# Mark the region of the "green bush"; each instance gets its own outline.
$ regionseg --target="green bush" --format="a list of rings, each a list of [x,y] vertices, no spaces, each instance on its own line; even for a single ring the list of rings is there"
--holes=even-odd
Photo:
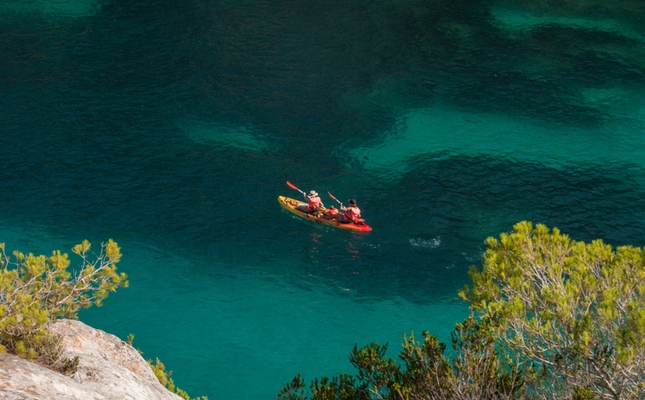
[[[60,318],[76,318],[79,310],[93,305],[100,306],[105,298],[119,287],[127,287],[128,283],[126,273],[117,273],[116,266],[122,255],[116,242],[110,240],[102,245],[99,254],[90,254],[91,245],[87,240],[73,247],[72,251],[81,258],[81,265],[74,271],[69,270],[70,262],[67,255],[55,250],[50,257],[29,255],[15,251],[12,258],[5,253],[5,245],[0,243],[0,352],[8,352],[36,362],[67,375],[73,375],[77,369],[80,358],[64,359],[60,357],[62,351],[60,335],[50,333],[47,329],[48,324]],[[185,399],[190,400],[186,392],[176,387],[164,365],[157,358],[156,363],[147,361],[159,380],[167,389]],[[128,338],[128,342],[131,346],[135,336],[131,334]],[[207,396],[200,399],[207,400]]]
[[[99,254],[90,254],[90,242],[84,241],[71,250],[81,258],[81,264],[75,272],[69,271],[70,262],[67,255],[55,250],[51,256],[24,254],[15,250],[12,257],[6,254],[4,243],[0,244],[0,351],[5,351],[40,363],[53,369],[69,374],[75,372],[79,360],[60,360],[61,348],[61,337],[48,332],[47,325],[59,318],[77,318],[78,310],[95,305],[100,306],[109,293],[127,285],[127,276],[123,273],[117,273],[116,266],[121,257],[120,249],[115,241],[110,240],[101,246]]]
[[[645,252],[640,248],[625,246],[614,249],[598,239],[589,244],[572,240],[557,229],[550,230],[544,225],[533,226],[530,222],[520,222],[510,233],[487,239],[482,271],[471,268],[472,286],[459,291],[461,298],[471,303],[471,314],[463,323],[457,324],[451,338],[455,356],[449,359],[444,354],[445,346],[425,331],[423,343],[405,338],[399,357],[402,365],[385,356],[386,347],[373,343],[351,353],[350,360],[359,372],[354,376],[344,373],[338,377],[315,379],[308,388],[299,374],[278,393],[279,400],[372,399],[440,400],[459,399],[642,399],[645,392]]]
[[[157,357],[154,362],[151,360],[147,360],[147,361],[160,383],[170,391],[178,395],[186,400],[191,400],[190,396],[186,392],[181,389],[176,387],[172,378],[170,378],[172,371],[166,371],[165,366]],[[209,400],[206,396],[193,399],[194,400]]]

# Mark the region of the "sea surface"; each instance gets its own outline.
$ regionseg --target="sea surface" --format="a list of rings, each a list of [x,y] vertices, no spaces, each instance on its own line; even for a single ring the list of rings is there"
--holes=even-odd
[[[0,239],[8,249],[47,255],[88,239],[96,248],[111,237],[123,248],[119,270],[129,274],[130,287],[111,294],[102,307],[82,311],[79,319],[125,340],[130,333],[145,359],[159,358],[171,372],[176,385],[194,397],[206,395],[212,400],[272,399],[298,372],[307,380],[354,371],[347,357],[355,344],[389,343],[389,354],[395,358],[404,336],[426,330],[448,343],[451,329],[468,315],[468,305],[458,300],[457,291],[469,282],[467,269],[481,264],[485,238],[509,231],[516,222],[527,220],[559,228],[576,240],[602,239],[613,245],[645,246],[645,3],[641,0],[500,1],[496,0],[0,0]],[[344,201],[354,197],[373,231],[362,236],[301,221],[279,207],[278,195],[302,198],[286,181],[304,190],[318,190],[327,206],[335,203],[327,192]]]

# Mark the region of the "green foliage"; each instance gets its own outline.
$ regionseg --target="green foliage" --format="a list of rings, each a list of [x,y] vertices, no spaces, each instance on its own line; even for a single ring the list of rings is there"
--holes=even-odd
[[[80,359],[79,359],[78,355],[73,358],[61,359],[60,366],[58,369],[62,374],[67,375],[73,375],[77,371]]]
[[[78,368],[79,358],[61,359],[61,336],[49,333],[46,325],[60,318],[76,318],[79,310],[93,305],[100,306],[105,298],[119,287],[128,287],[127,276],[123,273],[117,273],[116,266],[122,255],[117,243],[110,239],[107,243],[102,244],[99,255],[90,255],[91,245],[87,240],[73,247],[72,251],[81,258],[81,265],[73,272],[69,270],[70,262],[67,255],[55,250],[50,257],[27,255],[17,251],[13,253],[13,259],[5,253],[5,245],[0,242],[0,353],[7,352],[39,362],[66,375],[73,375]],[[162,385],[186,400],[191,400],[186,392],[176,387],[162,363],[157,358],[155,363],[147,361]],[[131,333],[128,337],[128,342],[131,346],[135,336]],[[195,400],[208,400],[206,396]]]
[[[157,357],[154,363],[151,359],[147,361],[155,375],[161,384],[170,391],[176,394],[186,400],[191,400],[190,396],[184,391],[176,387],[172,378],[170,378],[172,371],[166,371],[165,366]],[[193,399],[194,400],[209,400],[206,396]]]
[[[480,399],[500,399],[511,398],[520,391],[519,376],[516,370],[506,369],[496,357],[494,342],[478,325],[474,319],[468,319],[453,336],[453,345],[460,350],[463,357],[451,363],[444,355],[445,347],[436,337],[423,331],[424,342],[417,342],[413,335],[405,339],[398,357],[404,364],[399,366],[393,359],[386,357],[387,345],[380,346],[376,343],[369,344],[359,349],[356,345],[350,356],[350,360],[358,372],[356,376],[351,376],[345,373],[331,379],[324,377],[319,380],[315,379],[309,387],[313,400],[341,399],[346,400],[364,400],[373,399],[438,400],[467,398]],[[306,400],[311,398],[306,394],[304,381],[298,374],[278,395],[278,400]]]
[[[291,380],[293,381],[288,382],[278,395],[277,399],[303,400],[308,399],[308,395],[305,393],[305,389],[306,385],[304,380],[299,373]]]
[[[314,380],[307,391],[304,381],[298,374],[278,395],[279,400],[321,399],[550,399],[559,398],[576,400],[599,399],[640,399],[645,391],[645,251],[627,245],[615,249],[599,240],[588,244],[572,240],[557,229],[550,230],[543,225],[534,226],[529,222],[520,222],[511,233],[487,239],[482,271],[471,268],[472,287],[465,287],[458,295],[471,304],[472,315],[457,326],[451,336],[455,356],[449,360],[444,356],[445,346],[425,331],[423,343],[405,337],[399,357],[403,366],[384,356],[387,348],[373,343],[351,352],[350,359],[358,372],[354,377],[343,373],[338,378]]]
[[[532,377],[531,391],[538,397],[613,398],[639,398],[645,380],[645,255],[642,249],[626,246],[615,249],[599,240],[587,244],[572,240],[557,229],[550,230],[545,226],[524,222],[516,224],[511,234],[502,234],[499,239],[489,238],[481,272],[471,269],[473,287],[466,289],[459,294],[471,303],[471,309],[480,315],[518,365],[533,364],[544,373]]]
[[[116,272],[116,263],[120,261],[121,253],[116,242],[110,240],[101,246],[99,255],[90,254],[91,244],[86,240],[71,250],[81,258],[81,265],[74,274],[68,269],[70,262],[67,255],[55,250],[50,257],[25,254],[18,251],[13,251],[13,258],[6,254],[4,244],[0,244],[0,350],[40,362],[62,372],[74,373],[79,360],[60,360],[60,337],[50,334],[47,330],[47,324],[59,318],[77,318],[77,312],[82,308],[87,308],[94,304],[100,306],[105,298],[118,287],[127,286],[126,274]]]
[[[172,375],[172,371],[166,371],[165,366],[157,357],[155,361],[147,360],[148,364],[159,381],[165,388],[181,397],[186,400],[191,400],[190,396],[186,392],[181,389],[176,387],[173,379],[169,377]],[[132,347],[135,335],[131,333],[127,338],[127,343]],[[208,397],[204,396],[195,398],[194,400],[208,400]],[[143,352],[137,349],[138,354],[142,354]]]

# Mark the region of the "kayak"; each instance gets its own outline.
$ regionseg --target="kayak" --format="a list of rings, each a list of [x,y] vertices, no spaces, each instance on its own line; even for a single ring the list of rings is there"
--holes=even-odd
[[[334,219],[326,219],[322,218],[327,209],[320,207],[320,213],[309,214],[295,208],[299,204],[306,204],[305,202],[297,200],[284,196],[279,196],[278,200],[281,206],[288,211],[297,216],[304,219],[317,223],[336,228],[357,232],[368,232],[373,229],[364,222],[348,223],[342,223]]]

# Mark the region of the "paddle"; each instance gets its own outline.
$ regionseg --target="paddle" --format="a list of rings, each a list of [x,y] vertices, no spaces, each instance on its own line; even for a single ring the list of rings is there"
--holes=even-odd
[[[339,203],[341,205],[343,204],[334,196],[328,191],[328,195],[333,199]],[[365,220],[361,218],[354,221],[356,222],[353,223],[363,223]]]
[[[328,191],[329,196],[340,204],[342,205],[342,203],[334,196]]]
[[[304,192],[288,181],[286,182],[288,186],[298,191],[303,194],[305,194]]]

